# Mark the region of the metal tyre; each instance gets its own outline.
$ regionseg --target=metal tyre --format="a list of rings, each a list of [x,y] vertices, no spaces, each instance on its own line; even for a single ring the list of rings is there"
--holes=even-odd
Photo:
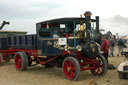
[[[28,57],[27,59],[28,55],[27,57],[26,53],[22,52],[17,52],[15,56],[15,63],[16,69],[20,71],[24,71],[27,70],[28,64]]]
[[[117,73],[119,74],[119,78],[122,79],[124,79],[124,74],[122,73]]]
[[[63,67],[63,71],[65,76],[68,80],[74,81],[77,80],[77,79],[80,74],[80,67],[79,63],[77,59],[73,57],[68,57],[64,59],[62,67]]]
[[[4,64],[3,63],[3,57],[1,53],[0,55],[0,65]]]
[[[96,60],[98,63],[96,66],[96,68],[91,70],[91,71],[93,75],[104,76],[107,71],[108,66],[107,63],[106,59],[101,55],[100,54],[97,58],[96,56]]]
[[[124,75],[125,79],[128,79],[128,73],[125,73]]]

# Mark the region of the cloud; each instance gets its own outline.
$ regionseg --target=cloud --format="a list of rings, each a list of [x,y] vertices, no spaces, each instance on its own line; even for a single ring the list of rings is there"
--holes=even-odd
[[[37,0],[38,1],[32,0],[32,1],[30,0],[25,1],[27,0],[11,0],[11,2],[7,2],[7,0],[4,1],[1,1],[0,6],[0,13],[1,11],[0,15],[0,19],[31,19],[38,18],[42,16],[44,17],[47,16],[57,14],[56,12],[55,14],[55,9],[57,12],[57,9],[62,7],[63,6],[61,2],[60,1],[58,2],[54,2],[54,0],[49,2],[49,0],[45,1],[41,1]],[[28,2],[30,1],[30,3]]]
[[[119,15],[115,15],[115,16],[110,18],[104,19],[101,20],[101,25],[100,23],[102,29],[103,28],[107,30],[105,31],[109,31],[109,30],[113,33],[115,34],[118,33],[121,35],[128,35],[128,22],[127,24],[128,20],[128,17],[126,17]]]
[[[11,30],[26,31],[30,33],[34,33],[36,32],[35,28],[36,30],[36,23],[47,19],[54,18],[57,16],[60,16],[63,10],[64,4],[63,6],[63,1],[57,0],[59,1],[55,0],[50,0],[52,1],[48,0],[47,1],[39,0],[11,0],[11,2],[8,2],[8,0],[2,0],[0,3],[0,22],[2,23],[3,20],[9,21],[10,23],[11,24],[6,26],[2,29],[5,30]]]
[[[101,17],[102,19],[101,18],[100,24],[101,22],[101,28],[108,30],[113,30],[115,34],[115,32],[119,32],[122,34],[126,33],[126,31],[121,30],[127,28],[126,23],[128,21],[123,18],[128,18],[121,15],[128,15],[128,14],[125,8],[127,8],[127,3],[124,1],[120,0],[116,1],[116,5],[115,2],[115,1],[109,0],[105,1],[101,0],[79,0],[75,1],[77,0],[0,0],[0,22],[4,21],[2,20],[10,21],[10,25],[4,27],[6,28],[3,29],[10,30],[10,29],[17,30],[24,30],[30,32],[28,33],[32,33],[34,32],[30,30],[34,29],[35,31],[35,24],[38,22],[55,18],[66,17],[78,17],[86,11],[92,11],[93,16],[97,15]],[[119,14],[121,18],[114,16],[116,17],[111,17],[117,14]],[[123,19],[124,20],[119,20],[119,19]],[[107,19],[103,19],[103,18],[105,18]],[[118,23],[117,21],[118,18]],[[114,6],[113,5],[114,3]],[[122,6],[119,6],[120,5]],[[119,10],[120,9],[122,10]],[[112,18],[109,18],[110,17]],[[121,28],[123,29],[120,29]]]

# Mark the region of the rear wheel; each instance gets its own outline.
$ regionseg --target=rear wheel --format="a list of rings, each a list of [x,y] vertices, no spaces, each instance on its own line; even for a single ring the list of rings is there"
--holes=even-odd
[[[95,66],[95,69],[91,69],[92,74],[95,75],[104,76],[107,71],[107,66],[108,68],[107,63],[107,62],[105,58],[101,55],[100,54],[97,58],[96,56],[96,60],[97,64],[93,66]],[[91,64],[91,66],[92,66],[92,65]]]
[[[5,56],[4,59],[7,63],[8,62],[10,61],[9,55],[7,56]]]
[[[0,55],[0,65],[4,64],[3,63],[3,57],[1,53]]]
[[[79,63],[77,59],[73,57],[69,57],[65,58],[63,62],[63,66],[61,67],[63,67],[63,71],[65,76],[68,80],[73,80],[71,81],[77,80],[77,79],[80,74],[80,67]]]
[[[17,70],[23,71],[27,70],[28,64],[28,57],[27,59],[28,55],[27,57],[26,53],[22,52],[17,52],[15,56],[15,65]]]

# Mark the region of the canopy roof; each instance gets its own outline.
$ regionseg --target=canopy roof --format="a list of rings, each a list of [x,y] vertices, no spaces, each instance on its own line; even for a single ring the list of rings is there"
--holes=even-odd
[[[61,18],[53,19],[41,22],[37,23],[38,24],[48,24],[46,23],[50,24],[53,23],[57,23],[60,24],[58,23],[62,24],[67,23],[71,23],[75,21],[75,23],[80,23],[81,20],[85,21],[85,18],[75,17],[67,17],[65,18]],[[91,19],[92,22],[95,22],[97,20]]]
[[[28,32],[22,31],[18,31],[6,30],[0,30],[0,33],[19,33],[26,34]]]

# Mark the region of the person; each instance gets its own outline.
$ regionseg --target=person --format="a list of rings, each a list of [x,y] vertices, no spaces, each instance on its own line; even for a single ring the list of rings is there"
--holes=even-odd
[[[117,56],[120,56],[121,52],[123,52],[124,43],[122,39],[120,38],[118,42],[118,52]]]
[[[101,51],[103,51],[103,55],[106,59],[108,64],[108,59],[109,47],[109,42],[104,34],[101,39],[102,39]]]
[[[114,58],[113,50],[114,52],[114,44],[115,46],[114,38],[112,36],[109,40],[110,48],[110,52],[109,56],[113,56]]]
[[[55,29],[53,33],[54,33],[53,36],[53,38],[59,38],[58,31],[58,29]]]

